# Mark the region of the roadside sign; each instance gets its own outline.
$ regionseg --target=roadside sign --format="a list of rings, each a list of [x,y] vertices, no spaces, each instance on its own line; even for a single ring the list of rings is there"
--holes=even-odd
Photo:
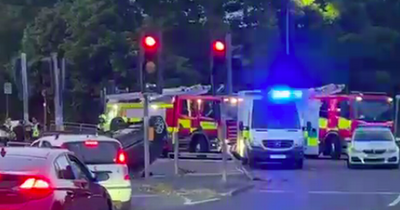
[[[11,93],[12,95],[12,84],[8,82],[4,83],[4,94],[10,95]]]

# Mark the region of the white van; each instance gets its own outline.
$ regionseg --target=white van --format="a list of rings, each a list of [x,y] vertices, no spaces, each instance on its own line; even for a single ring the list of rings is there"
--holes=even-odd
[[[286,163],[300,169],[303,167],[304,151],[304,135],[299,111],[296,105],[296,99],[302,98],[302,92],[286,90],[272,90],[265,93],[262,91],[242,91],[237,95],[244,100],[239,104],[238,113],[238,140],[236,149],[244,164],[249,164],[252,168],[258,163]]]

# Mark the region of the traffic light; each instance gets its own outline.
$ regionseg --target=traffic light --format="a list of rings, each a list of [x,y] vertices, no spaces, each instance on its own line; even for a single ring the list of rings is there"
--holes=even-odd
[[[162,41],[160,33],[143,33],[140,38],[140,51],[139,56],[140,78],[141,88],[142,92],[154,91],[160,93],[162,92],[162,72],[161,51]]]
[[[212,94],[215,95],[217,87],[221,84],[225,84],[225,91],[228,95],[232,93],[232,50],[231,35],[228,33],[218,39],[212,40],[211,45],[211,51],[210,68],[211,78]]]

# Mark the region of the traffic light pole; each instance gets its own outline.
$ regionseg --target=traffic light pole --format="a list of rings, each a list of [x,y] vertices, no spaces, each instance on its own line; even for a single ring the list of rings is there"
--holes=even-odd
[[[149,172],[150,162],[149,142],[149,138],[148,140],[149,134],[149,110],[148,105],[149,107],[149,102],[148,93],[144,92],[143,94],[144,102],[144,114],[143,118],[144,136],[144,175],[145,179],[148,179],[150,174]]]
[[[226,59],[227,77],[227,87],[226,91],[228,95],[231,95],[233,93],[232,74],[232,37],[230,33],[229,33],[227,34],[226,35],[225,42],[227,46],[226,51]]]

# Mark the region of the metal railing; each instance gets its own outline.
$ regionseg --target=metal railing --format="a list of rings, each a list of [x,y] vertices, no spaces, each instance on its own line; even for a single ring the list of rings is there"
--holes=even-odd
[[[63,129],[62,131],[58,131],[56,126],[54,122],[51,122],[48,131],[44,132],[46,133],[54,133],[52,134],[61,133],[68,133],[87,134],[92,134],[94,135],[99,133],[97,126],[98,125],[92,124],[81,123],[65,122],[63,125]]]

